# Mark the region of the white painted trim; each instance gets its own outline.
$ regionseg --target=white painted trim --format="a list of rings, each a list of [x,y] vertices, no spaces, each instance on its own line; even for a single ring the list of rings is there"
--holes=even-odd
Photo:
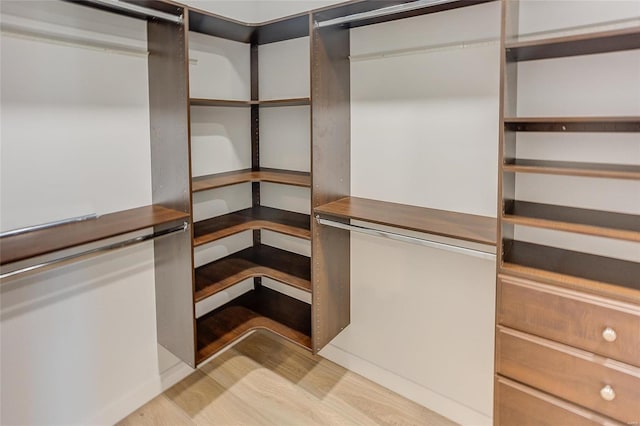
[[[320,351],[320,355],[393,391],[408,399],[413,401],[462,425],[475,426],[491,426],[493,422],[492,418],[470,408],[420,385],[404,378],[352,354],[334,345],[330,344]]]

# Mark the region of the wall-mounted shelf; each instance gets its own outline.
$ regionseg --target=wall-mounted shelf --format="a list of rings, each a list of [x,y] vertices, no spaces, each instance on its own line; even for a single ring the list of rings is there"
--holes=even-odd
[[[221,259],[199,267],[195,271],[195,302],[200,301],[220,291],[230,287],[248,278],[257,277],[267,277],[307,292],[311,292],[310,259],[305,256],[264,245],[256,245],[230,255]]]
[[[622,165],[598,163],[590,163],[540,160],[516,159],[510,161],[503,166],[503,170],[509,172],[574,176],[636,180],[640,179],[640,166],[630,165]]]
[[[311,349],[311,308],[308,304],[264,287],[260,287],[245,294],[223,306],[196,320],[197,324],[197,358],[195,362],[199,363],[253,330],[265,329],[277,334],[307,349]]]
[[[262,206],[257,206],[194,223],[194,246],[198,246],[241,232],[248,230],[264,229],[304,239],[310,239],[310,220],[309,215]]]
[[[509,42],[505,44],[507,61],[523,61],[603,53],[628,50],[640,48],[640,27],[629,28],[599,32],[558,37],[538,40]]]
[[[503,222],[521,225],[565,231],[625,240],[640,242],[640,216],[635,215],[601,211],[562,206],[521,201],[505,200],[505,212],[502,218]]]
[[[636,132],[640,131],[640,117],[636,116],[610,116],[606,117],[504,117],[505,129],[513,131],[563,132]]]
[[[256,106],[264,107],[305,106],[310,105],[310,98],[306,97],[300,98],[277,99],[267,100],[231,100],[217,99],[195,98],[190,98],[190,105],[193,106],[228,107],[248,107],[258,105]]]
[[[261,168],[258,170],[246,169],[235,171],[196,177],[192,179],[192,191],[195,192],[248,182],[265,182],[283,184],[304,187],[311,187],[311,182],[310,173],[306,172],[291,171],[278,169]]]
[[[346,219],[354,219],[377,224],[453,238],[461,240],[490,245],[496,245],[496,219],[488,217],[413,206],[355,197],[346,197],[336,201],[314,208],[315,214],[326,215]]]
[[[182,220],[188,220],[190,214],[156,205],[151,205],[103,215],[93,219],[61,225],[6,237],[0,239],[0,264],[3,265],[35,257],[121,235],[146,228]]]

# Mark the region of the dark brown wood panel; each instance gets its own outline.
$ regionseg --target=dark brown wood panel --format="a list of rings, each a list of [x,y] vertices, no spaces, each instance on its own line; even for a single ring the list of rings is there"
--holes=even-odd
[[[309,17],[308,13],[303,13],[265,22],[259,24],[258,28],[253,41],[259,45],[276,42],[308,36],[309,34],[309,27],[308,23]]]
[[[502,325],[582,349],[633,365],[640,367],[640,306],[571,290],[507,276],[501,274],[498,279],[498,290],[497,323]],[[615,332],[614,341],[606,340],[603,331],[609,328]]]
[[[617,362],[544,339],[499,326],[496,338],[497,363],[496,368],[497,373],[532,387],[626,423],[631,423],[640,419],[640,376],[640,368]],[[614,399],[609,401],[601,398],[600,390],[607,385],[611,386],[616,394]]]
[[[244,231],[264,229],[305,239],[310,239],[310,222],[309,215],[261,206],[257,206],[195,223],[194,228],[194,247]]]
[[[498,376],[496,380],[495,391],[496,402],[494,414],[494,424],[509,426],[585,426],[608,425],[622,426],[623,424],[580,407],[518,383]]]
[[[258,103],[260,107],[276,107],[283,106],[281,107],[288,106],[303,106],[310,105],[310,98],[306,97],[301,98],[278,99],[268,100],[260,100]]]
[[[640,117],[636,116],[611,116],[609,117],[504,117],[504,124],[506,129],[514,131],[561,132],[640,132]]]
[[[383,225],[448,237],[490,245],[496,245],[496,219],[488,217],[413,206],[355,197],[346,197],[341,199],[315,208],[313,213],[347,219],[355,219]]]
[[[251,42],[257,29],[255,25],[242,22],[201,10],[189,6],[189,11],[188,15],[189,21],[189,30],[205,34],[212,36],[245,43]]]
[[[293,186],[310,187],[311,183],[310,173],[306,172],[302,172],[265,168],[261,168],[256,171],[247,169],[192,178],[192,191],[195,192],[217,188],[232,185],[248,182],[264,182],[284,184]]]
[[[555,205],[509,200],[505,200],[505,212],[502,218],[503,222],[521,225],[566,231],[632,241],[640,241],[640,216],[636,215],[600,211]]]
[[[246,249],[197,268],[195,272],[195,302],[200,301],[218,292],[234,285],[248,278],[257,277],[268,277],[304,291],[311,292],[310,271],[310,259],[305,256],[264,245],[258,245]]]
[[[189,219],[189,214],[160,206],[152,205],[103,215],[95,219],[61,225],[53,227],[6,237],[0,239],[0,264],[4,265],[14,262],[93,242],[150,227],[177,221]]]
[[[599,282],[621,286],[633,289],[640,290],[640,264],[635,262],[627,261],[557,248],[519,241],[514,241],[509,245],[510,249],[504,256],[504,263],[501,268],[504,273],[526,276],[534,278],[543,271],[547,271],[560,275],[577,277]],[[558,277],[558,281],[565,281],[569,277]]]
[[[636,27],[605,31],[587,34],[582,34],[538,40],[510,42],[506,44],[506,56],[509,61],[523,61],[603,53],[636,49],[640,48],[640,27]]]
[[[522,173],[546,174],[572,176],[636,180],[640,180],[640,166],[632,165],[625,165],[598,163],[568,162],[562,161],[533,160],[524,159],[513,159],[503,166],[503,171]]]
[[[308,304],[264,287],[260,287],[245,294],[197,320],[198,350],[196,362],[200,363],[249,332],[259,329],[265,329],[281,336],[307,349],[311,349],[311,308]]]
[[[349,30],[332,27],[322,29],[314,27],[314,17],[309,21],[313,29],[311,35],[311,69],[312,159],[313,188],[311,209],[349,195],[350,191],[350,65],[349,61],[350,47]],[[312,224],[313,292],[313,349],[315,354],[350,323],[350,236],[348,231],[318,226],[314,220]]]
[[[196,98],[191,98],[190,101],[191,106],[202,106],[225,107],[248,107],[256,105],[263,107],[295,106],[305,106],[310,104],[310,98],[293,98],[283,99],[261,100],[230,100],[218,99]]]
[[[111,6],[106,3],[97,3],[85,0],[64,0],[72,3],[106,11],[112,13],[150,21],[157,19],[155,18],[151,18],[147,15],[145,13],[127,10]],[[136,0],[124,0],[125,3],[131,3],[161,12],[167,13],[172,15],[179,16],[183,13],[183,9],[182,5],[168,1]]]

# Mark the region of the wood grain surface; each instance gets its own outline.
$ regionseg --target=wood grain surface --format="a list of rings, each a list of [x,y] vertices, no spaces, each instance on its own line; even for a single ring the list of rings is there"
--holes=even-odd
[[[195,192],[248,182],[266,182],[284,184],[303,187],[310,187],[311,183],[310,173],[304,172],[291,171],[275,169],[262,168],[256,171],[249,169],[197,177],[192,179],[192,191]]]

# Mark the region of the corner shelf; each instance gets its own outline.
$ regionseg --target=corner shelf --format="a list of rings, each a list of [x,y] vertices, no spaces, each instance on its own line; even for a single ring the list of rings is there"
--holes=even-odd
[[[557,230],[631,241],[640,242],[640,215],[626,214],[593,210],[521,201],[505,200],[505,212],[502,218],[503,222],[519,225]]]
[[[589,280],[589,281],[640,290],[640,263],[622,260],[525,242],[519,241],[511,241],[505,247],[504,263],[501,267],[501,271],[513,275],[536,279],[545,276],[560,282],[572,281],[576,278]]]
[[[259,329],[265,329],[277,334],[309,350],[311,349],[311,305],[264,287],[260,287],[250,291],[217,309],[196,320],[197,326],[197,348],[196,363],[200,363],[249,332]]]
[[[483,244],[496,246],[496,222],[495,218],[420,207],[355,197],[346,197],[338,200],[315,208],[314,213],[332,216],[340,218],[360,220],[372,223],[447,237]]]
[[[512,62],[544,59],[613,52],[636,49],[640,48],[640,27],[604,31],[587,34],[582,34],[527,41],[505,42],[506,56],[507,60]]]
[[[632,180],[640,180],[640,166],[630,165],[623,165],[595,163],[572,162],[520,159],[512,160],[503,165],[503,171],[509,172],[543,174],[603,178],[623,179]]]
[[[505,129],[513,131],[561,132],[640,132],[640,116],[584,116],[582,117],[505,117],[504,121]]]
[[[310,97],[303,97],[301,98],[275,99],[271,100],[229,100],[219,99],[197,98],[190,98],[190,105],[193,106],[228,107],[249,107],[253,106],[268,107],[300,106],[305,106],[310,105]]]
[[[196,268],[195,273],[195,292],[194,301],[198,302],[216,293],[232,286],[248,278],[255,277],[267,277],[307,292],[311,292],[310,259],[302,255],[264,245],[257,245]]]
[[[246,169],[235,171],[196,177],[192,179],[192,192],[196,192],[248,182],[263,182],[276,183],[304,187],[311,187],[311,181],[310,173],[306,172],[291,171],[278,169],[262,168],[256,170]]]
[[[189,214],[157,205],[146,206],[103,215],[95,219],[65,224],[6,237],[0,239],[0,265],[6,264],[31,258],[121,235],[146,228],[181,220],[189,220]]]
[[[194,246],[198,246],[241,232],[248,230],[264,229],[308,240],[311,238],[310,231],[310,219],[309,215],[261,206],[257,206],[194,223]]]

